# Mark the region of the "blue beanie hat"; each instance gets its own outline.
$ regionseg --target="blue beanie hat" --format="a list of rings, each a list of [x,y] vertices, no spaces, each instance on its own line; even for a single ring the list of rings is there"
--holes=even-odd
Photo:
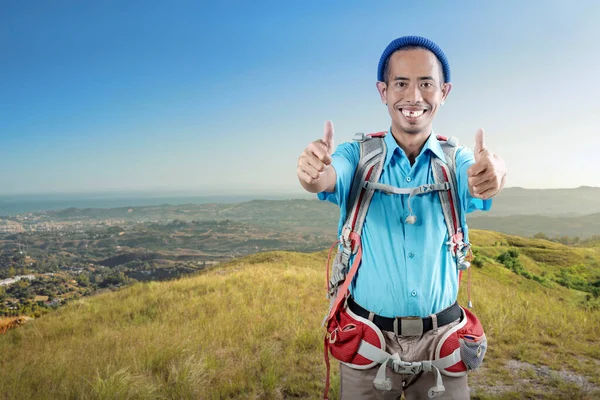
[[[438,59],[442,65],[444,78],[445,83],[449,83],[451,78],[450,71],[450,65],[444,53],[439,46],[432,41],[426,38],[418,36],[404,36],[394,40],[387,46],[382,55],[379,62],[377,77],[378,81],[385,82],[384,71],[386,62],[393,53],[403,47],[410,46],[418,46],[423,47],[431,51]]]

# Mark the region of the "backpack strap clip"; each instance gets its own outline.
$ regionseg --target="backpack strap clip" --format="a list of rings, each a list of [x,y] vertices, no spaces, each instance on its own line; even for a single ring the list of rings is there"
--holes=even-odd
[[[362,143],[363,142],[369,139],[370,139],[370,137],[361,132],[360,133],[356,133],[353,138],[354,141]]]

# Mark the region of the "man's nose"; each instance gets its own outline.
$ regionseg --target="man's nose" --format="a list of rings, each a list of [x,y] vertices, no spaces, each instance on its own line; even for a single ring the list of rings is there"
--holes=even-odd
[[[418,84],[413,84],[411,85],[410,85],[408,90],[406,94],[406,100],[410,102],[411,103],[418,103],[422,102],[423,99],[422,94],[420,88]]]

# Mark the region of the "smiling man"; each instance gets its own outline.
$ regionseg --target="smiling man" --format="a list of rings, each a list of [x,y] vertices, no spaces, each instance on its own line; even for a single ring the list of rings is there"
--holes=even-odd
[[[465,318],[456,302],[459,284],[457,261],[448,245],[450,240],[440,198],[434,193],[408,197],[400,191],[436,183],[432,166],[435,158],[444,159],[444,151],[432,128],[433,119],[452,89],[449,63],[443,51],[431,40],[416,36],[407,36],[392,41],[384,51],[379,62],[377,87],[382,103],[386,105],[391,119],[391,127],[383,138],[386,151],[378,184],[401,189],[396,193],[374,191],[360,237],[362,252],[360,267],[349,288],[347,308],[355,314],[367,316],[382,331],[387,352],[415,365],[434,358],[435,349],[442,337]],[[334,153],[333,126],[328,120],[325,125],[323,138],[310,143],[298,159],[297,173],[301,184],[307,191],[318,194],[319,199],[337,203],[341,209],[339,232],[341,238],[343,225],[352,205],[348,203],[353,180],[361,159],[360,143],[342,143]],[[485,146],[483,129],[477,131],[474,152],[461,146],[455,153],[456,195],[462,214],[477,210],[489,210],[492,198],[503,189],[506,172],[505,162]],[[430,388],[439,386],[438,374],[418,368],[416,373],[394,373],[385,391],[373,384],[380,368],[357,369],[344,362],[340,364],[341,382],[341,398],[346,399],[397,399],[403,394],[407,400],[427,398]],[[468,399],[469,395],[466,376],[444,376],[443,390],[429,395],[442,399]],[[417,333],[398,328],[398,324],[414,327],[417,323]]]

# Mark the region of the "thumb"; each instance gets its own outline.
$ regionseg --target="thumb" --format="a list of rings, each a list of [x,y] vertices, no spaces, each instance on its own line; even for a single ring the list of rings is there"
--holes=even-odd
[[[475,138],[475,142],[474,155],[477,157],[481,153],[487,150],[484,137],[484,130],[480,128],[479,128],[476,133]]]
[[[324,132],[323,141],[326,145],[330,154],[333,152],[334,148],[334,127],[332,122],[328,120],[328,121],[325,122],[324,128]]]

